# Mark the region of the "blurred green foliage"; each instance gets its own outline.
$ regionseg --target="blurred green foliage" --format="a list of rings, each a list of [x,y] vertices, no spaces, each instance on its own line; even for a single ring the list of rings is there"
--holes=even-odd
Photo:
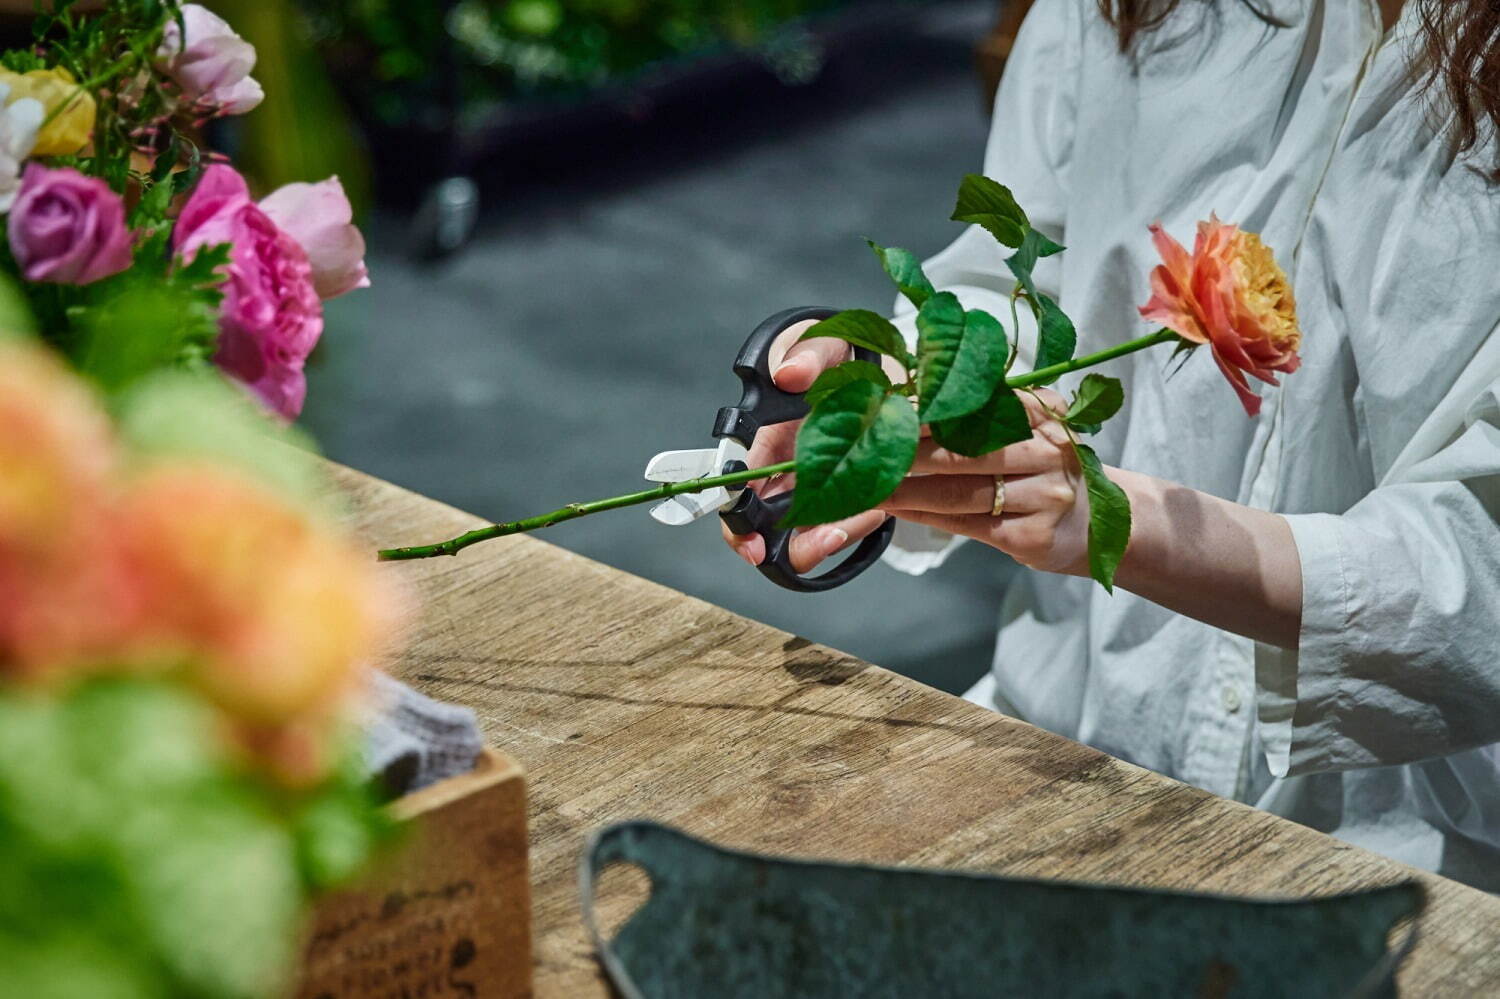
[[[312,797],[281,792],[235,771],[209,706],[171,680],[115,679],[89,682],[63,697],[0,689],[0,964],[4,995],[38,999],[162,999],[166,997],[243,997],[275,994],[292,960],[298,916],[310,893],[349,875],[388,832],[355,761]]]
[[[328,57],[338,76],[357,83],[372,115],[387,124],[402,124],[418,118],[442,97],[439,66],[445,30],[456,43],[464,108],[470,112],[518,98],[567,94],[635,73],[662,61],[717,49],[761,47],[774,41],[780,29],[799,18],[859,2],[855,0],[459,0],[445,19],[439,0],[300,0],[310,38]]]

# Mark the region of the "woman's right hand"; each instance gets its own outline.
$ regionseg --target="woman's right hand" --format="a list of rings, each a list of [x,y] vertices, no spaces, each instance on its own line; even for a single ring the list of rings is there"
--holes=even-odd
[[[817,321],[811,320],[793,325],[778,336],[769,355],[773,381],[782,391],[804,393],[822,372],[850,358],[849,344],[832,338],[817,338],[798,344],[797,339]],[[841,521],[800,530],[792,538],[789,548],[790,563],[798,573],[808,573],[823,560],[880,528],[888,515],[881,511],[869,511]],[[795,455],[795,438],[802,421],[794,421],[762,427],[749,450],[747,465],[756,468],[793,459]],[[721,529],[729,546],[754,567],[766,558],[765,542],[759,534],[733,535],[721,521]],[[781,475],[750,483],[750,487],[762,496],[776,495],[794,487],[794,475]]]

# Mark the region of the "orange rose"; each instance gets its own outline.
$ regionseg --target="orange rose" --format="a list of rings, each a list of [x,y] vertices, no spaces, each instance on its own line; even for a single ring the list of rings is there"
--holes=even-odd
[[[40,346],[11,343],[0,346],[0,548],[39,555],[55,548],[62,533],[77,526],[79,521],[100,504],[116,457],[109,419],[81,380],[70,374],[61,362]]]
[[[54,675],[59,669],[112,657],[137,618],[137,601],[110,530],[108,513],[116,453],[108,417],[85,385],[48,351],[34,344],[0,343],[0,676],[10,672],[32,678]]]
[[[238,723],[274,729],[311,719],[337,720],[342,706],[360,685],[364,664],[377,654],[394,621],[394,599],[368,557],[257,483],[215,466],[165,466],[147,473],[128,490],[120,517],[151,601],[153,616],[179,643],[192,671],[192,681]]]
[[[1293,294],[1285,274],[1258,236],[1212,218],[1200,223],[1192,256],[1156,223],[1149,228],[1164,263],[1151,271],[1152,298],[1138,310],[1145,319],[1161,324],[1194,344],[1208,344],[1217,363],[1234,388],[1249,415],[1258,414],[1262,400],[1249,389],[1246,373],[1273,385],[1279,384],[1272,372],[1292,373],[1299,365],[1300,337]]]

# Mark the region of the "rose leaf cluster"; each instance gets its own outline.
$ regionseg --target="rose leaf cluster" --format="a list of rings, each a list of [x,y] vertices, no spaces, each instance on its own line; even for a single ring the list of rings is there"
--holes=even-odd
[[[894,360],[906,377],[895,385],[880,366],[856,360],[826,371],[806,393],[811,409],[798,434],[796,445],[797,488],[783,526],[812,526],[853,516],[886,500],[910,471],[923,423],[939,446],[960,456],[977,457],[1029,438],[1033,432],[1018,394],[1117,356],[1172,339],[1184,350],[1205,343],[1251,417],[1261,402],[1249,389],[1246,375],[1275,384],[1273,372],[1295,371],[1300,338],[1292,293],[1285,276],[1259,237],[1213,219],[1200,224],[1197,244],[1191,256],[1157,225],[1150,229],[1164,263],[1150,273],[1153,295],[1140,314],[1168,329],[1094,355],[1076,358],[1077,330],[1057,302],[1040,290],[1032,274],[1040,261],[1064,249],[1034,228],[1009,189],[989,178],[969,174],[961,185],[952,219],[979,226],[1014,252],[1005,261],[1016,282],[1012,302],[1025,302],[1037,324],[1036,362],[1031,373],[1010,376],[1017,354],[1016,331],[985,311],[965,309],[955,294],[935,289],[910,251],[870,244],[894,284],[915,309],[916,351],[912,354],[899,330],[881,315],[865,310],[845,310],[811,327],[802,338],[833,337]],[[1091,372],[1082,379],[1067,410],[1051,414],[1068,432],[1089,499],[1089,566],[1091,575],[1108,590],[1130,539],[1131,519],[1128,499],[1080,435],[1097,433],[1125,404],[1120,380]]]

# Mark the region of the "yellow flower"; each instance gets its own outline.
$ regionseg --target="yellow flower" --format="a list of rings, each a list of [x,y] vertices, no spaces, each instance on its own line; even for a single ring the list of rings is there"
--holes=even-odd
[[[63,67],[34,70],[21,74],[0,68],[0,82],[10,86],[7,104],[25,97],[34,98],[42,104],[50,118],[39,133],[32,155],[43,156],[69,155],[79,152],[92,138],[96,116],[96,105],[93,95],[80,88],[71,73]]]

